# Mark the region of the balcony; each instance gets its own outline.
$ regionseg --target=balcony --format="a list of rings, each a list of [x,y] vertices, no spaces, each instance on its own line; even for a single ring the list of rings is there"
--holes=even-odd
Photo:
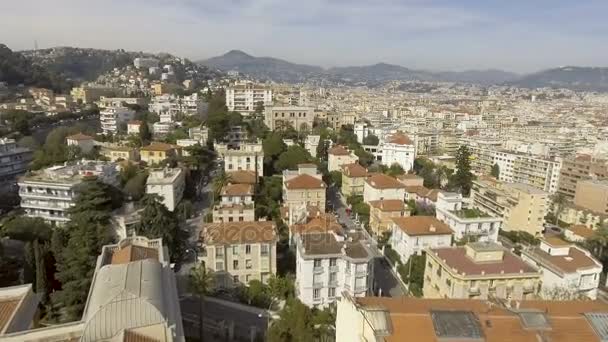
[[[313,284],[313,288],[323,288],[324,286],[323,282],[319,281],[314,281]]]
[[[366,276],[367,274],[367,269],[363,270],[361,270],[357,269],[355,272],[355,276]]]
[[[316,274],[320,274],[324,272],[324,270],[322,266],[318,266],[320,267],[313,267],[313,273]]]
[[[480,295],[481,293],[480,288],[476,286],[474,287],[470,287],[469,290],[469,294],[472,295]]]
[[[337,272],[339,271],[339,267],[336,265],[334,266],[329,266],[329,272]]]
[[[534,286],[530,284],[525,284],[522,288],[524,294],[534,293]]]

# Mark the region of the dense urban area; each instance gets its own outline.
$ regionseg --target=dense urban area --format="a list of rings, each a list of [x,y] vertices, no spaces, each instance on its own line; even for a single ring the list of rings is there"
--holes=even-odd
[[[16,52],[0,44],[0,341],[255,341],[332,342],[381,341],[607,341],[608,297],[606,292],[608,256],[608,92],[584,74],[585,81],[525,79],[484,78],[480,75],[408,74],[390,65],[322,70],[251,56],[239,51],[197,62],[167,54],[62,47]],[[545,74],[581,73],[581,69],[564,67]]]

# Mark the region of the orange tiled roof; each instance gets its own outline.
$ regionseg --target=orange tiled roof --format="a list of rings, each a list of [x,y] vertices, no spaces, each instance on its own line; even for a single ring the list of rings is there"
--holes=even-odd
[[[111,264],[123,264],[135,261],[147,259],[153,259],[158,260],[158,251],[155,249],[141,246],[133,245],[130,245],[114,251],[112,255]]]
[[[357,163],[353,163],[351,164],[345,164],[341,166],[343,172],[346,176],[351,177],[366,177],[367,175],[367,171],[364,167]]]
[[[593,237],[595,233],[593,230],[583,225],[574,225],[567,229],[569,229],[573,233],[586,239]]]
[[[432,216],[411,216],[409,217],[400,217],[392,218],[393,222],[404,232],[410,236],[427,235],[448,235],[454,232],[444,223]]]
[[[168,151],[173,149],[176,147],[173,145],[160,142],[152,142],[152,143],[146,146],[141,148],[141,151]]]
[[[256,182],[256,174],[254,171],[244,170],[240,170],[236,171],[227,172],[229,179],[229,181],[234,184],[255,184]]]
[[[321,180],[308,174],[301,174],[290,179],[290,180],[286,181],[285,185],[287,189],[321,189],[326,187],[325,183]]]
[[[10,297],[12,298],[0,299],[0,333],[9,322],[20,301],[20,298]]]
[[[349,155],[350,153],[346,148],[340,145],[336,145],[334,146],[328,150],[328,154],[342,156]]]
[[[387,141],[390,143],[401,145],[412,145],[414,144],[412,140],[406,135],[401,132],[398,132],[388,137]]]
[[[222,188],[222,196],[241,196],[252,195],[253,193],[253,185],[249,184],[228,184]]]
[[[201,233],[201,237],[204,243],[211,244],[232,244],[269,242],[276,241],[278,238],[275,224],[271,221],[241,221],[237,222],[212,223],[204,225]]]
[[[390,176],[384,174],[376,173],[372,173],[366,180],[367,183],[374,188],[379,189],[389,189],[393,188],[404,189],[406,185],[404,185],[396,179]]]

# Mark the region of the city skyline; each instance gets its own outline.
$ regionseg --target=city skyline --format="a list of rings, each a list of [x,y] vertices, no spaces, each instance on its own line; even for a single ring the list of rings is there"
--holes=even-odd
[[[39,47],[70,46],[155,52],[166,52],[198,60],[220,55],[232,49],[238,49],[255,56],[269,56],[297,63],[324,66],[368,65],[381,62],[400,65],[415,69],[440,70],[497,69],[525,73],[566,65],[606,67],[604,56],[608,55],[608,45],[604,44],[608,25],[600,16],[608,10],[608,3],[597,1],[573,3],[565,1],[539,1],[532,3],[517,0],[508,4],[488,3],[476,0],[459,1],[458,7],[445,0],[421,1],[412,0],[402,1],[387,0],[369,1],[317,0],[299,3],[276,0],[257,1],[237,0],[220,2],[183,0],[175,1],[157,0],[142,2],[137,0],[123,1],[111,0],[86,4],[73,0],[58,0],[52,8],[41,7],[38,1],[26,0],[18,3],[0,4],[3,24],[11,35],[4,38],[4,43],[15,50],[32,49],[36,40]]]

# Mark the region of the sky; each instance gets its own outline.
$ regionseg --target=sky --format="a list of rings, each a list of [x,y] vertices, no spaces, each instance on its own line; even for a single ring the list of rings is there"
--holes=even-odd
[[[499,69],[524,73],[566,65],[589,66],[608,66],[608,0],[251,0],[20,0],[16,1],[0,1],[0,42],[15,50],[32,49],[36,40],[39,48],[69,46],[153,52],[166,52],[196,60],[212,57],[236,48],[255,56],[270,56],[298,63],[329,66],[363,65],[384,62],[419,69],[436,70]]]

